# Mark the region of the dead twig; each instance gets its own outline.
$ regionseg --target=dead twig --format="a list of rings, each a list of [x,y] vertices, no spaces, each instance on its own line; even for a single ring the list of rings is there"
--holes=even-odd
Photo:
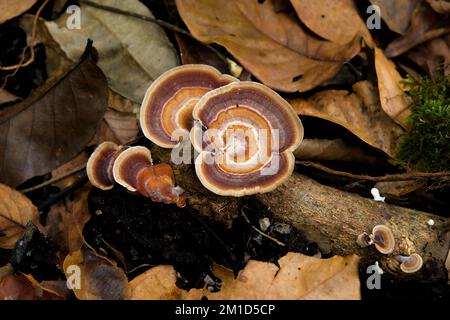
[[[61,175],[53,178],[42,183],[26,189],[20,190],[23,194],[27,193],[40,189],[57,182],[62,180],[85,169],[86,168],[86,164],[84,164],[69,171],[68,171]]]
[[[260,230],[252,224],[251,223],[251,222],[247,216],[244,212],[243,207],[241,210],[241,213],[244,218],[249,225],[258,233],[264,237],[276,243],[281,246],[286,246],[284,243],[273,237],[272,237],[269,235]]]
[[[330,174],[338,176],[345,177],[356,180],[363,180],[375,182],[403,181],[407,181],[421,179],[426,179],[439,178],[450,177],[450,172],[447,171],[443,172],[435,172],[431,173],[421,172],[414,172],[398,174],[390,174],[382,176],[373,176],[353,174],[347,172],[334,170],[320,164],[308,161],[296,161],[296,164],[314,168]]]

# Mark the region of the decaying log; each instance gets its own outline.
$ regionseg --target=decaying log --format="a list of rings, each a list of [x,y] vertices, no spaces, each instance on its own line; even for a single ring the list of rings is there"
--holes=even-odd
[[[447,279],[447,271],[445,266],[450,240],[449,223],[445,218],[428,213],[379,202],[322,185],[306,176],[296,172],[285,184],[272,192],[253,197],[269,208],[275,218],[291,225],[303,233],[307,239],[318,244],[322,254],[350,255],[356,254],[360,255],[362,264],[373,264],[377,261],[385,272],[401,277],[407,276],[424,281],[434,281]],[[189,204],[202,215],[226,224],[231,224],[233,219],[240,214],[239,209],[243,199],[239,198],[217,196],[204,188],[196,177],[193,165],[175,165],[174,170],[178,184],[185,189]],[[386,256],[377,252],[374,247],[360,248],[356,242],[357,236],[365,231],[369,233],[376,224],[385,224],[391,228],[396,238],[396,249],[392,255]],[[393,257],[398,254],[407,255],[414,252],[420,254],[424,261],[424,266],[419,272],[409,275],[404,274],[398,269],[398,264]],[[153,146],[152,152],[156,160],[170,162],[170,152]]]

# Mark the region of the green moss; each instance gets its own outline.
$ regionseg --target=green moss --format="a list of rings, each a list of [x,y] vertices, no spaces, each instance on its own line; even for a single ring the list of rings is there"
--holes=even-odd
[[[413,168],[418,171],[430,172],[450,170],[450,76],[441,76],[434,79],[424,78],[417,80],[409,78],[405,81],[409,88],[409,93],[412,97],[414,102],[412,113],[409,119],[412,128],[410,132],[402,136],[399,151],[396,157],[396,162],[406,165]]]

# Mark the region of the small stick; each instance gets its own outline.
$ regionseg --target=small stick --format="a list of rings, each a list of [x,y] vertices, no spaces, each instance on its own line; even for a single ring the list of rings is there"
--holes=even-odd
[[[284,243],[273,237],[272,237],[265,233],[260,230],[253,225],[252,226],[251,222],[247,216],[244,212],[242,208],[241,210],[241,213],[244,218],[249,225],[257,232],[261,235],[273,241],[279,245],[285,247],[283,246],[287,246]]]
[[[68,177],[85,169],[87,164],[83,164],[59,176],[53,178],[42,183],[26,189],[20,190],[23,194],[33,191],[37,190],[62,180]]]
[[[85,185],[88,181],[87,175],[85,172],[82,177],[75,182],[75,183],[68,187],[63,189],[40,204],[39,203],[38,209],[40,212],[47,208],[56,203],[67,196],[69,194]]]
[[[429,173],[423,172],[416,172],[397,174],[390,174],[382,176],[373,176],[353,174],[347,172],[334,170],[320,164],[308,161],[296,161],[296,164],[314,168],[325,172],[333,175],[345,177],[352,179],[359,180],[365,180],[375,182],[401,181],[407,181],[419,179],[424,179],[439,178],[450,177],[450,173],[449,171]]]

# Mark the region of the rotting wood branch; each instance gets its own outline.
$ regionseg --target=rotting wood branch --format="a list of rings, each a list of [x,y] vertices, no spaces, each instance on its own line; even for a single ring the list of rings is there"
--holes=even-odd
[[[363,265],[373,264],[377,261],[385,272],[398,277],[407,277],[427,282],[447,279],[447,272],[445,262],[449,248],[450,239],[449,224],[445,218],[432,214],[379,202],[322,185],[302,174],[295,172],[291,178],[282,186],[270,193],[253,196],[270,210],[275,219],[288,223],[303,233],[308,240],[317,243],[323,254],[344,255],[358,254]],[[244,198],[239,198],[218,196],[205,189],[198,180],[193,165],[175,165],[174,170],[178,184],[184,188],[190,206],[204,216],[214,221],[230,225],[233,219],[239,216]],[[356,240],[359,234],[371,231],[374,225],[383,224],[391,227],[396,239],[396,247],[394,253],[387,256],[379,253],[372,247],[362,248],[357,245]],[[417,273],[406,275],[397,268],[393,258],[397,254],[409,255],[414,252],[423,257],[424,267]],[[152,153],[156,161],[170,163],[170,151],[153,146]],[[430,226],[428,220],[433,220],[434,224]]]

